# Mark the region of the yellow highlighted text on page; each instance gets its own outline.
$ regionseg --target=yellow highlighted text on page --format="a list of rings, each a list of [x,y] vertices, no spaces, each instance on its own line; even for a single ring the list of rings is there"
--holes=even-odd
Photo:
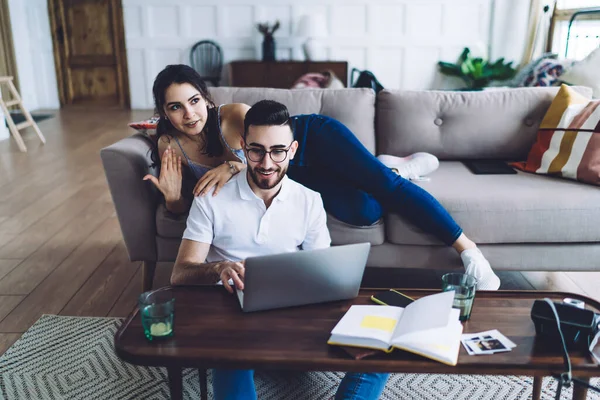
[[[397,322],[395,319],[387,317],[367,315],[362,319],[360,326],[362,328],[375,329],[382,330],[388,332],[392,332],[395,327]]]

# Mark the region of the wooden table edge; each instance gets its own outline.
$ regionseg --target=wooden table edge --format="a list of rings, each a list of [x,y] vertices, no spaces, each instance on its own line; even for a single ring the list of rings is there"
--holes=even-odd
[[[152,366],[172,368],[198,368],[202,369],[219,368],[254,368],[256,364],[254,361],[245,363],[208,358],[201,361],[191,359],[184,359],[172,360],[166,357],[157,362],[154,356],[145,356],[131,353],[120,345],[119,339],[127,327],[140,311],[137,305],[120,326],[114,337],[114,344],[116,353],[120,359],[135,365]],[[378,372],[415,373],[416,368],[398,368],[392,371],[385,370],[377,365],[380,360],[365,359],[361,360],[354,360],[349,358],[328,360],[320,364],[316,369],[314,364],[306,363],[299,363],[295,361],[293,365],[287,365],[285,361],[275,363],[271,360],[267,360],[272,364],[266,369],[282,369],[304,371],[331,371],[342,370],[352,372]],[[506,365],[507,366],[496,367],[495,371],[482,371],[479,365],[460,366],[462,365],[450,366],[428,360],[423,360],[428,363],[426,373],[489,375],[500,375],[549,376],[549,371],[538,371],[535,367]],[[516,295],[521,294],[543,298],[545,294],[554,297],[567,297],[579,299],[594,307],[600,313],[600,303],[586,296],[565,292],[529,290],[500,290],[496,291],[478,291],[476,294],[483,295],[487,298],[501,298],[507,295]],[[600,368],[592,369],[588,367],[579,368],[573,365],[573,373],[579,377],[593,377],[600,376]],[[434,292],[439,292],[439,289],[421,289],[397,288],[398,291],[428,294]],[[365,288],[359,290],[364,291],[388,291],[388,288]],[[176,290],[193,288],[199,286],[179,286],[171,288]],[[350,360],[354,365],[348,365]]]

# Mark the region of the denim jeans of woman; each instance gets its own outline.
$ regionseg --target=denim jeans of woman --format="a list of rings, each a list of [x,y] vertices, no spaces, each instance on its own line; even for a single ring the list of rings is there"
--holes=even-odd
[[[434,234],[447,245],[452,245],[463,231],[438,201],[423,189],[393,172],[368,151],[351,131],[337,120],[324,116],[312,114],[292,117],[292,124],[295,139],[299,142],[299,148],[294,159],[289,162],[288,177],[321,194],[326,211],[341,221],[354,225],[362,226],[371,225],[381,218],[384,212],[393,212],[399,214],[428,233]]]
[[[257,396],[254,381],[254,370],[231,370],[215,369],[212,371],[213,383],[213,391],[215,400],[256,400]],[[347,373],[342,380],[335,395],[335,400],[373,400],[378,399],[382,392],[389,376],[387,373]]]

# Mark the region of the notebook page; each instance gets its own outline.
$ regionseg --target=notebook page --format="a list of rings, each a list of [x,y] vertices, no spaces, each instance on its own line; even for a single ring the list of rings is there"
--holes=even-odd
[[[376,339],[389,345],[393,332],[397,324],[397,321],[403,310],[402,308],[398,307],[374,305],[353,305],[350,308],[334,328],[331,333],[334,337],[344,336],[348,337]]]
[[[415,301],[406,307],[403,312],[394,334],[394,337],[398,337],[415,332],[444,327],[448,325],[451,310],[454,297],[454,291],[451,291],[423,297]]]

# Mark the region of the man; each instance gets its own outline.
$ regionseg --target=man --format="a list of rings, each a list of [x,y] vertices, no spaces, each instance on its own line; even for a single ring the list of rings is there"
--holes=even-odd
[[[300,248],[306,250],[329,247],[330,239],[326,224],[326,216],[321,198],[319,194],[289,179],[286,175],[290,159],[294,157],[298,144],[293,137],[287,108],[280,103],[265,100],[257,103],[246,114],[244,124],[245,129],[242,144],[247,160],[246,173],[238,173],[222,188],[218,196],[208,196],[196,197],[191,209],[171,279],[171,284],[190,284],[220,281],[229,292],[234,293],[230,281],[243,290],[244,262],[247,257],[296,251]],[[213,370],[213,388],[216,399],[257,399],[252,370]],[[389,374],[369,374],[347,373],[336,393],[336,399],[356,398],[361,399],[379,398]]]

